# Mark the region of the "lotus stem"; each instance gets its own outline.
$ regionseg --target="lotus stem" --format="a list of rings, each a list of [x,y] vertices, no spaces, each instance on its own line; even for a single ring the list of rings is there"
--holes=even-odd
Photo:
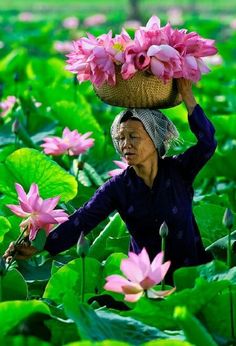
[[[233,299],[232,288],[230,284],[229,286],[229,292],[230,308],[230,314],[231,330],[231,336],[234,341],[235,337],[235,333],[234,326],[235,326],[234,319],[234,308]]]
[[[82,263],[81,278],[81,302],[84,303],[84,299],[85,287],[85,256],[83,256],[81,257]]]
[[[232,266],[232,254],[231,239],[231,231],[232,230],[228,229],[228,237],[227,252],[227,264],[230,269]]]
[[[161,250],[162,250],[164,254],[163,259],[163,264],[165,261],[165,257],[166,241],[166,237],[162,237],[161,246]],[[163,280],[161,282],[161,290],[165,290],[165,278],[163,278]]]

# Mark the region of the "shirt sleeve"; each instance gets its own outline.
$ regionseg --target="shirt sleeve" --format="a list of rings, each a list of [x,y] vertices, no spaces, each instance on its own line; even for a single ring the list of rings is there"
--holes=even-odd
[[[103,220],[108,217],[110,213],[116,209],[115,195],[113,191],[112,184],[112,177],[110,180],[100,187],[89,201],[82,207],[70,216],[68,220],[60,225],[48,235],[44,249],[48,251],[51,255],[55,255],[60,252],[64,251],[68,249],[72,246],[76,244],[81,233],[83,231],[85,235],[87,234]]]
[[[206,163],[210,159],[214,152],[217,146],[216,140],[214,136],[215,130],[212,124],[208,118],[207,118],[202,109],[199,105],[196,105],[192,114],[188,118],[189,123],[191,131],[193,132],[197,139],[197,143],[181,154],[176,156],[175,158],[179,165],[181,169],[183,175],[186,180],[192,183],[197,174]]]

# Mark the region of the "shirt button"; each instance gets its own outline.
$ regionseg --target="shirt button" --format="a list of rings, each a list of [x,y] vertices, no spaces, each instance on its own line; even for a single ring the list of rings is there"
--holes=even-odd
[[[172,213],[175,214],[179,213],[178,212],[178,209],[175,205],[172,209]]]

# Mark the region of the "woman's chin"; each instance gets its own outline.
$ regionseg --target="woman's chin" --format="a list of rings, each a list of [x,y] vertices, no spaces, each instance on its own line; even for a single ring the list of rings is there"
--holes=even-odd
[[[132,165],[135,161],[133,156],[126,155],[125,158],[126,162],[128,165]]]

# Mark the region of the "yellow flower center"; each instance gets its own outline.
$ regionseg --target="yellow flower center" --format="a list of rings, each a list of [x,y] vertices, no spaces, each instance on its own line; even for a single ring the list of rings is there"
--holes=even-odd
[[[123,51],[124,49],[123,45],[121,43],[117,42],[113,45],[113,48],[118,51]]]

